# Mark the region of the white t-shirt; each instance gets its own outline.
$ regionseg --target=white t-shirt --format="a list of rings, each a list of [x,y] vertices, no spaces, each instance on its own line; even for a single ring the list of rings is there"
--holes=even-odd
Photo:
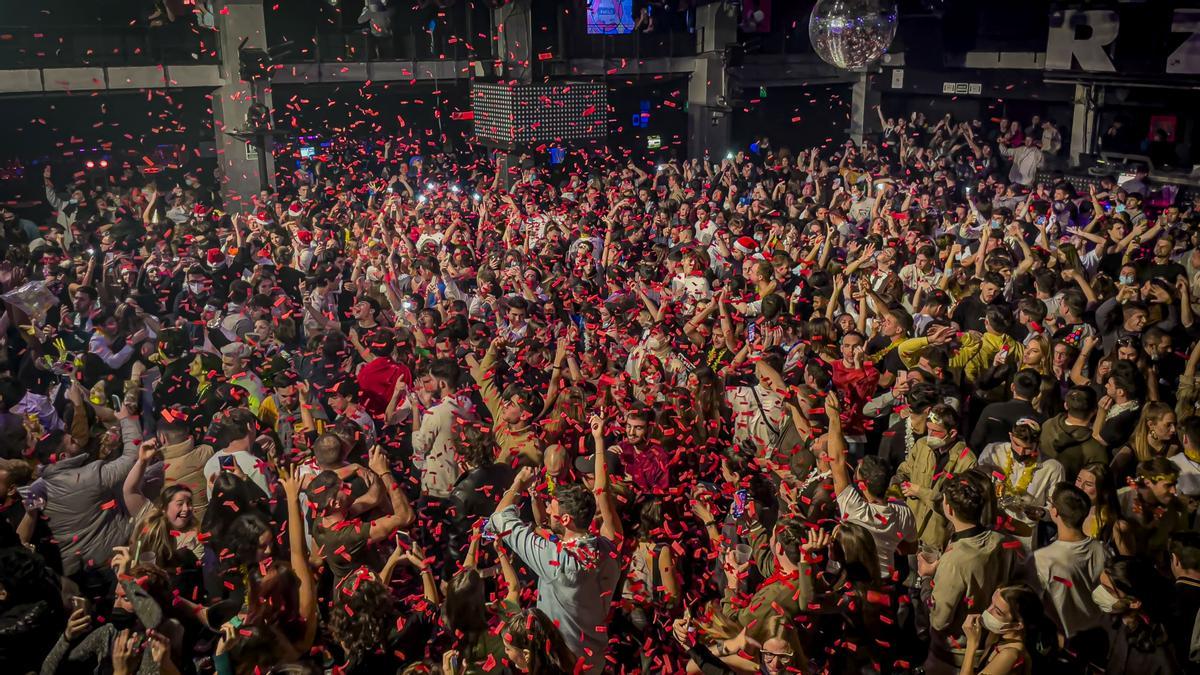
[[[262,461],[247,451],[239,451],[233,452],[221,451],[214,454],[206,463],[203,469],[206,481],[208,498],[212,498],[212,485],[221,470],[220,459],[231,455],[235,458],[238,466],[248,479],[263,490],[264,494],[270,495],[266,477],[261,471]]]
[[[1200,496],[1200,464],[1190,459],[1182,452],[1169,458],[1179,469],[1177,488],[1179,493],[1188,497],[1195,497]]]
[[[862,526],[870,532],[875,541],[880,562],[880,577],[887,577],[891,574],[895,550],[902,541],[916,541],[915,519],[910,508],[903,502],[890,501],[885,504],[873,504],[867,501],[856,486],[852,485],[837,495],[836,502],[844,519]]]
[[[789,414],[782,396],[769,388],[760,385],[735,387],[727,390],[726,401],[729,406],[733,423],[733,438],[738,443],[751,443],[758,451],[758,457],[763,457],[774,448],[770,445],[775,438],[775,432],[780,431],[785,420]],[[754,393],[758,393],[758,402],[755,398]]]
[[[1054,611],[1053,616],[1068,637],[1101,625],[1104,616],[1092,599],[1091,592],[1099,582],[1107,557],[1104,547],[1099,541],[1088,538],[1078,542],[1056,541],[1033,552],[1033,559],[1041,597]]]

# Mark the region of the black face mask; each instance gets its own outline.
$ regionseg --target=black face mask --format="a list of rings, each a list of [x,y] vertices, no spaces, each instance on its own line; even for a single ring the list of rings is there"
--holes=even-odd
[[[134,612],[120,608],[114,607],[109,614],[107,622],[119,631],[132,629],[138,624],[138,617]]]

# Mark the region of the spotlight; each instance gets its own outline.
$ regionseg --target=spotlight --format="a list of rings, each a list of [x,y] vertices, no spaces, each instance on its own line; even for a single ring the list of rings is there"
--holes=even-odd
[[[86,168],[90,169],[95,168],[95,162],[90,160],[89,160],[85,163]]]
[[[107,168],[108,164],[107,160],[101,160],[98,165],[102,168]]]

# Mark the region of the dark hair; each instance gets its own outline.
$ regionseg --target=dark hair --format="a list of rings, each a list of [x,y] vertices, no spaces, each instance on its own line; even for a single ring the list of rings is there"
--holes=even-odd
[[[593,493],[583,485],[574,484],[559,487],[556,492],[555,498],[563,512],[571,517],[575,528],[586,530],[593,521],[597,507]]]
[[[348,579],[353,579],[354,585],[352,592],[338,594],[338,600],[333,602],[329,617],[329,629],[333,637],[342,647],[349,664],[360,664],[364,658],[374,653],[386,640],[394,622],[395,603],[389,590],[377,580],[363,579],[352,574]]]
[[[1061,482],[1055,487],[1051,497],[1051,502],[1058,513],[1060,518],[1066,526],[1074,530],[1081,530],[1091,509],[1091,501],[1087,494],[1073,484],[1066,482]]]
[[[803,557],[802,545],[806,540],[807,531],[804,522],[795,518],[786,518],[779,521],[775,530],[775,539],[780,546],[785,557],[793,563],[800,564]]]
[[[473,643],[488,630],[486,606],[486,587],[483,579],[475,568],[466,568],[453,576],[447,584],[446,594],[442,607],[443,619],[449,630],[463,633]]]
[[[468,423],[460,426],[458,434],[454,441],[454,446],[457,454],[463,458],[470,467],[474,468],[487,466],[495,462],[495,442],[491,430],[479,424]]]
[[[995,331],[1001,333],[1006,333],[1010,330],[1012,322],[1012,314],[1007,306],[993,304],[988,306],[985,311],[985,318],[989,326]]]
[[[1088,418],[1095,413],[1098,404],[1095,391],[1089,387],[1077,387],[1070,388],[1065,398],[1065,408],[1068,415],[1081,419]]]
[[[943,403],[938,403],[933,406],[930,411],[931,416],[937,416],[948,433],[958,429],[960,421],[960,417],[957,411],[950,405]]]
[[[1180,467],[1166,457],[1160,457],[1156,456],[1138,463],[1136,472],[1139,479],[1148,480],[1155,477],[1168,476],[1178,477]]]
[[[542,611],[537,609],[527,609],[515,613],[506,620],[501,631],[502,639],[509,645],[515,649],[529,652],[528,673],[532,675],[563,675],[574,672],[577,658],[567,647],[560,631]]]
[[[259,540],[264,532],[271,533],[272,529],[268,520],[264,515],[256,511],[237,514],[229,528],[228,536],[231,551],[234,555],[234,559],[241,564],[253,568],[257,565],[257,558],[259,550]]]
[[[936,404],[940,402],[941,398],[936,385],[925,382],[916,382],[910,386],[909,390],[905,395],[905,402],[909,407],[910,411],[918,413],[924,412],[931,408]]]
[[[1112,367],[1110,378],[1114,387],[1122,389],[1132,399],[1139,399],[1144,388],[1145,381],[1136,364],[1132,362],[1119,360]]]
[[[1169,539],[1168,546],[1169,553],[1177,557],[1182,568],[1186,570],[1193,570],[1200,569],[1200,532],[1190,531],[1179,531],[1171,534]]]
[[[986,502],[985,496],[975,482],[965,479],[951,480],[943,489],[944,502],[953,510],[956,517],[971,524],[979,524]]]
[[[872,455],[866,455],[859,463],[857,470],[857,476],[864,484],[868,493],[872,496],[878,498],[884,498],[890,482],[890,469],[886,462],[878,456]]]
[[[998,591],[1009,607],[1009,612],[1014,620],[1019,620],[1023,627],[1023,643],[1034,664],[1039,665],[1029,672],[1042,672],[1041,662],[1056,648],[1057,633],[1054,625],[1046,614],[1046,607],[1039,594],[1025,584],[1002,586]]]
[[[14,378],[10,376],[4,376],[0,378],[0,405],[5,411],[9,410],[20,402],[26,393],[26,387]]]
[[[1014,394],[1022,399],[1033,400],[1041,390],[1042,377],[1036,370],[1030,368],[1026,368],[1019,371],[1014,375],[1013,383]]]
[[[248,434],[247,427],[227,417],[215,422],[214,422],[210,432],[213,439],[212,444],[215,449],[219,451],[229,447],[232,443],[245,438]]]
[[[1018,311],[1024,312],[1028,316],[1031,321],[1039,323],[1044,321],[1048,313],[1045,303],[1037,298],[1025,297],[1018,300]]]
[[[1200,448],[1200,416],[1196,415],[1192,415],[1178,422],[1178,433],[1181,440],[1185,440],[1193,448]]]
[[[447,358],[443,359],[436,359],[430,363],[430,375],[434,378],[446,381],[450,387],[455,388],[458,386],[461,375],[461,369],[455,360]]]
[[[313,504],[318,515],[321,516],[326,515],[331,502],[343,488],[343,482],[336,472],[326,469],[311,480],[305,490],[307,497]]]

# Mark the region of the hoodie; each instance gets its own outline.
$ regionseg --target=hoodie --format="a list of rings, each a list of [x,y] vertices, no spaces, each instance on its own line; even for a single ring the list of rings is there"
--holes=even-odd
[[[1093,438],[1091,426],[1075,426],[1066,424],[1066,415],[1062,414],[1051,419],[1043,426],[1040,438],[1040,450],[1043,457],[1056,459],[1065,467],[1067,476],[1074,477],[1084,465],[1094,462],[1108,463],[1110,459],[1104,446]]]

